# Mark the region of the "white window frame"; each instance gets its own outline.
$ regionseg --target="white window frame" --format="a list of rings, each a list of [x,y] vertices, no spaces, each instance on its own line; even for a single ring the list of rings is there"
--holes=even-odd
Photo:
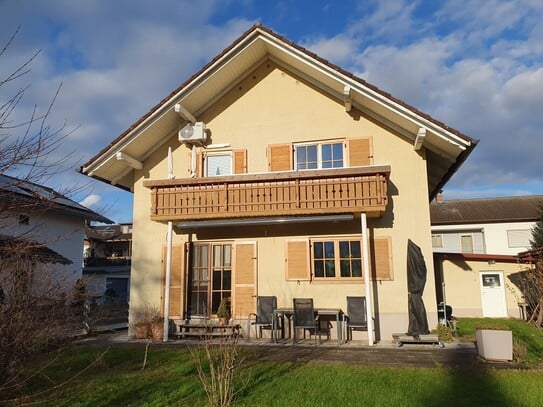
[[[213,176],[229,176],[233,174],[233,155],[232,151],[222,151],[218,152],[206,153],[205,158],[204,168],[204,172],[206,177]],[[209,175],[208,172],[209,168],[208,164],[209,162],[209,158],[214,157],[221,157],[219,156],[224,156],[224,157],[228,156],[230,160],[230,170],[228,174],[218,174],[220,175],[213,174]]]
[[[293,145],[294,165],[294,169],[298,171],[304,171],[308,169],[298,169],[297,148],[300,147],[313,146],[317,146],[317,169],[321,169],[346,168],[346,140],[326,140],[326,141],[295,143]],[[322,145],[332,145],[335,144],[342,144],[342,167],[323,168],[322,151]]]
[[[311,274],[314,281],[363,281],[363,266],[362,245],[360,238],[356,237],[336,237],[330,238],[325,237],[321,238],[315,238],[310,240],[310,254]],[[340,251],[339,246],[340,242],[352,242],[355,241],[360,244],[360,258],[361,276],[354,276],[345,277],[341,276],[341,266],[340,262],[342,259],[340,256]],[[323,243],[326,242],[333,242],[334,246],[334,266],[335,276],[329,278],[325,275],[317,277],[315,273],[315,267],[314,244],[317,243]],[[350,258],[350,262],[359,258]]]

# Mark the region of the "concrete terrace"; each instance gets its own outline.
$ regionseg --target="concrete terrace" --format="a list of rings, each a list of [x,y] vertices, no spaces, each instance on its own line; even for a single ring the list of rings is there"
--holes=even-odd
[[[399,348],[392,342],[381,342],[372,347],[361,341],[351,341],[338,347],[335,340],[325,341],[315,348],[313,340],[303,340],[293,346],[291,341],[282,341],[278,343],[273,343],[268,339],[253,339],[249,342],[242,338],[238,342],[241,347],[254,350],[256,359],[265,362],[323,363],[392,367],[397,368],[455,368],[470,369],[501,368],[514,368],[513,363],[494,362],[485,361],[478,356],[474,342],[457,342],[447,343],[444,348],[425,344],[406,344]],[[94,346],[139,346],[143,347],[147,344],[147,340],[137,340],[129,337],[126,330],[99,333],[76,341],[77,345]],[[173,339],[166,342],[152,342],[152,346],[157,348],[188,347],[199,346],[204,342],[196,339]],[[218,343],[219,339],[214,339],[209,343]]]

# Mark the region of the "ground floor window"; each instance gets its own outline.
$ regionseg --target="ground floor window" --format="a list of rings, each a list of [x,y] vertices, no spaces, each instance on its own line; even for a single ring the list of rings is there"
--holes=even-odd
[[[313,250],[312,251],[313,274],[316,279],[320,278],[327,279],[362,277],[362,260],[361,255],[360,240],[343,240],[329,239],[331,240],[312,241]]]
[[[188,307],[190,316],[195,316],[210,317],[216,313],[222,299],[231,297],[232,265],[232,243],[195,243],[193,249],[192,262],[189,275],[188,295],[189,301]]]

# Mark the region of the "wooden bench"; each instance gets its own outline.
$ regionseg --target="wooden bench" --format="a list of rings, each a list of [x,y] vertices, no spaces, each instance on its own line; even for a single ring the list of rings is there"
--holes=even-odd
[[[217,337],[227,337],[236,336],[239,334],[240,326],[239,324],[226,324],[222,325],[210,322],[203,323],[201,322],[197,322],[175,321],[176,328],[176,332],[173,334],[178,338],[184,339],[186,337],[212,338]]]

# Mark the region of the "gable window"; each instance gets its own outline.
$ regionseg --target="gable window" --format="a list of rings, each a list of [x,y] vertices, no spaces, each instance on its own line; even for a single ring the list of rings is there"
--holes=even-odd
[[[294,144],[294,164],[296,170],[323,169],[332,168],[340,168],[344,167],[344,149],[345,147],[343,142],[325,142],[323,143],[314,143]]]
[[[210,154],[206,155],[206,159],[205,172],[206,176],[211,176],[232,175],[232,154],[229,152],[225,152],[223,153],[218,153]]]
[[[354,167],[371,165],[373,163],[372,142],[372,137],[367,137],[363,138],[350,138],[332,141],[274,144],[269,145],[267,150],[268,166],[268,171],[283,171]]]
[[[312,243],[313,247],[312,254],[313,276],[317,279],[321,278],[326,279],[336,279],[356,277],[358,278],[362,277],[362,264],[360,244],[360,240],[341,240],[331,239],[330,240],[314,241]]]

